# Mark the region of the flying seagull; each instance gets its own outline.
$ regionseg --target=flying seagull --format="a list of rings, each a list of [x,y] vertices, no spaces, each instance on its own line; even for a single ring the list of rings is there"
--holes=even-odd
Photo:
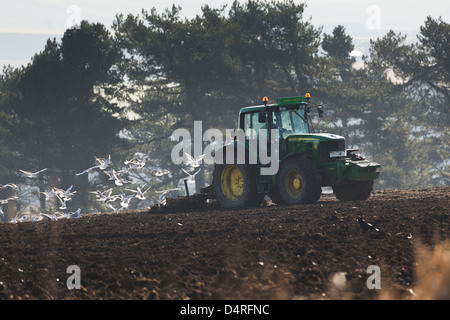
[[[32,218],[32,222],[37,222],[43,220],[43,216],[41,215],[37,215]]]
[[[164,205],[166,204],[166,194],[167,194],[172,191],[180,190],[180,188],[171,188],[173,189],[169,189],[158,191],[154,191],[157,193],[161,193],[160,198],[159,196],[158,202],[159,204]]]
[[[20,170],[21,172],[27,175],[27,177],[33,179],[33,178],[37,178],[39,174],[40,173],[45,171],[49,168],[44,168],[46,169],[43,169],[33,173],[33,172],[26,171],[22,170]]]
[[[118,173],[116,174],[120,174],[122,173],[121,169],[120,171],[116,171],[113,169],[114,170],[105,171],[107,170],[103,171],[103,172],[108,175],[110,181],[111,179],[111,181],[115,180],[114,176],[114,172]]]
[[[19,222],[29,221],[30,218],[27,216],[23,216],[19,218],[18,221]]]
[[[130,202],[133,197],[133,195],[127,195],[120,190],[121,196],[121,200],[120,204],[122,208],[126,208],[128,207]]]
[[[78,209],[74,212],[73,213],[69,213],[67,216],[67,218],[78,218],[82,217],[81,210],[81,208]]]
[[[144,167],[146,163],[146,162],[149,158],[148,154],[141,157],[143,158],[133,157],[132,159],[124,161],[124,164],[129,166],[129,169],[133,170],[134,169],[139,168],[139,169]]]
[[[164,204],[165,206],[167,202],[166,198],[165,194],[166,195],[164,192],[163,194],[161,194],[158,200],[158,202],[159,204],[164,206]]]
[[[107,206],[110,208],[114,211],[114,213],[118,214],[117,213],[123,208],[119,208],[119,209],[114,207],[109,201],[107,204]]]
[[[131,181],[125,180],[125,179],[121,177],[119,172],[116,172],[113,168],[112,172],[113,178],[114,176],[114,181],[117,186],[122,186],[122,185],[127,183],[131,183]]]
[[[116,200],[121,197],[118,195],[116,195],[112,196],[112,188],[102,192],[101,191],[89,192],[97,195],[98,201],[104,202],[104,203],[108,202],[112,202]]]
[[[73,185],[72,185],[66,190],[65,190],[57,188],[53,188],[55,196],[60,200],[61,206],[60,205],[59,209],[63,210],[67,209],[66,202],[70,201],[72,198],[72,196],[77,192],[75,191],[71,191],[73,187]]]
[[[40,193],[45,195],[46,196],[46,200],[47,200],[54,197],[56,195],[55,190],[53,187],[50,191],[51,192],[40,192]]]
[[[158,170],[155,169],[151,171],[151,173],[158,177],[163,176],[171,173],[170,172],[168,169]]]
[[[99,168],[101,167],[99,166],[95,166],[91,167],[79,173],[75,174],[77,176],[83,175],[83,174],[92,172],[94,169]]]
[[[151,187],[151,186],[146,189],[147,190],[142,190],[146,184],[145,184],[141,187],[137,187],[137,189],[135,190],[127,189],[125,189],[134,193],[136,193],[135,197],[139,199],[140,200],[144,200],[146,199],[145,194]]]
[[[105,170],[111,163],[111,155],[109,155],[107,159],[103,158],[99,158],[95,157],[96,161],[101,164],[98,166],[101,170]]]
[[[186,157],[188,158],[187,165],[189,165],[193,168],[199,167],[200,166],[200,162],[205,156],[205,154],[203,154],[195,158],[190,155],[191,154],[185,153]]]
[[[7,183],[9,184],[1,185],[0,183],[0,189],[5,189],[9,187],[10,188],[14,188],[12,189],[18,188],[18,186],[12,183]]]
[[[61,198],[59,194],[56,194],[56,197],[60,200],[61,206],[60,205],[59,209],[63,210],[67,209],[66,202],[68,201],[64,198]]]
[[[57,188],[52,188],[54,189],[54,193],[61,198],[66,201],[70,201],[72,196],[78,191],[71,191],[73,187],[73,185],[72,185],[66,190],[65,190]]]
[[[128,168],[130,169],[134,169],[138,166],[139,160],[137,157],[133,157],[132,159],[124,161],[124,164],[130,167]]]
[[[188,172],[184,169],[182,169],[189,177],[188,183],[195,183],[195,175],[197,175],[201,170],[200,168],[196,173],[192,174]]]
[[[180,188],[171,188],[173,189],[169,189],[157,191],[154,192],[159,193],[166,194],[172,191],[180,190]]]
[[[9,201],[18,199],[18,197],[16,196],[11,196],[5,199],[1,200],[0,199],[0,204],[3,205],[8,203]]]
[[[55,221],[57,220],[57,218],[55,214],[51,215],[44,213],[40,213],[39,215],[50,220]]]

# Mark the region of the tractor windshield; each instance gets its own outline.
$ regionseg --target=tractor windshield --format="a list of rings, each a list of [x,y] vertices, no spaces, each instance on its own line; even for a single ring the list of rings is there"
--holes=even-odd
[[[260,118],[261,112],[249,113],[245,113],[241,114],[240,124],[240,128],[244,130],[248,138],[254,138],[253,134],[257,135],[260,129],[268,129],[268,122],[271,118],[271,129],[279,129],[279,134],[282,139],[292,134],[302,134],[309,133],[309,125],[304,117],[305,113],[303,108],[296,108],[294,109],[274,110],[271,117],[265,117],[263,122]]]
[[[302,134],[309,133],[309,128],[305,118],[304,117],[304,110],[299,110],[292,109],[288,110],[274,112],[273,121],[273,127],[274,129],[278,128],[280,131],[280,135],[283,139],[292,134]]]

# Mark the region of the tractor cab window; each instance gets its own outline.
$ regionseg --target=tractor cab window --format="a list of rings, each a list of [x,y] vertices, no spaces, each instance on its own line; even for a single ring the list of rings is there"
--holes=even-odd
[[[279,131],[280,138],[285,138],[293,134],[302,134],[309,133],[309,128],[305,118],[304,117],[304,111],[301,109],[298,110],[294,109],[287,109],[289,110],[275,111],[272,113],[272,117],[268,117],[266,113],[266,117],[261,117],[259,112],[249,113],[243,114],[241,119],[243,122],[243,126],[241,122],[241,127],[245,132],[247,137],[251,139],[257,138],[253,134],[258,135],[260,129],[268,129],[268,122],[271,121],[271,128]]]
[[[304,116],[304,111],[300,110],[290,110],[291,118],[292,118],[293,132],[296,134],[302,134],[309,133],[309,127]]]
[[[252,139],[256,138],[256,136],[251,136],[253,135],[257,135],[260,129],[267,129],[267,121],[268,121],[267,117],[265,122],[260,122],[261,118],[258,112],[254,113],[248,113],[244,115],[244,124],[243,129],[248,137]]]
[[[273,118],[274,124],[274,128],[278,128],[280,131],[280,135],[283,139],[292,134],[303,134],[309,132],[307,123],[304,120],[302,114],[303,112],[299,110],[285,110],[283,111],[275,112]]]

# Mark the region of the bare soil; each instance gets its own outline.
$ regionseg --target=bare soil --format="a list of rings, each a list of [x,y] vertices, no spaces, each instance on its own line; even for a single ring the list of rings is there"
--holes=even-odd
[[[420,243],[431,247],[449,236],[450,187],[422,189],[377,191],[367,201],[353,202],[340,202],[331,194],[323,194],[318,203],[313,205],[279,206],[267,202],[260,207],[237,210],[224,210],[196,195],[187,203],[174,198],[164,207],[155,207],[145,210],[115,214],[86,215],[81,218],[50,221],[11,223],[0,223],[0,300],[32,299],[55,300],[128,300],[159,299],[163,300],[294,299],[377,299],[382,290],[392,290],[406,297],[415,283],[414,272],[416,245]],[[380,267],[382,289],[369,290],[366,283],[369,276],[366,269],[372,264]],[[68,290],[66,281],[72,275],[66,272],[70,265],[77,265],[80,269],[81,289]],[[338,272],[345,272],[345,288],[336,287],[330,279]],[[361,216],[379,230],[363,230],[356,219]]]

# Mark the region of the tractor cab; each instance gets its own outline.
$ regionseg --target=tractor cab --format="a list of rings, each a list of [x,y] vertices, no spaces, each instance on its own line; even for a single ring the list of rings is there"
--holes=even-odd
[[[278,98],[276,104],[268,104],[268,100],[265,96],[263,100],[264,104],[242,108],[239,117],[239,128],[245,132],[247,138],[251,139],[258,136],[260,129],[267,129],[268,141],[273,141],[273,137],[271,137],[272,130],[278,130],[279,148],[279,154],[282,158],[298,149],[295,142],[302,141],[304,142],[308,140],[315,141],[317,140],[311,127],[310,114],[310,110],[314,108],[318,110],[319,117],[323,117],[323,109],[321,105],[315,106],[309,106],[310,96],[308,93],[304,97],[300,96],[294,97]],[[335,136],[332,139],[339,137]]]

